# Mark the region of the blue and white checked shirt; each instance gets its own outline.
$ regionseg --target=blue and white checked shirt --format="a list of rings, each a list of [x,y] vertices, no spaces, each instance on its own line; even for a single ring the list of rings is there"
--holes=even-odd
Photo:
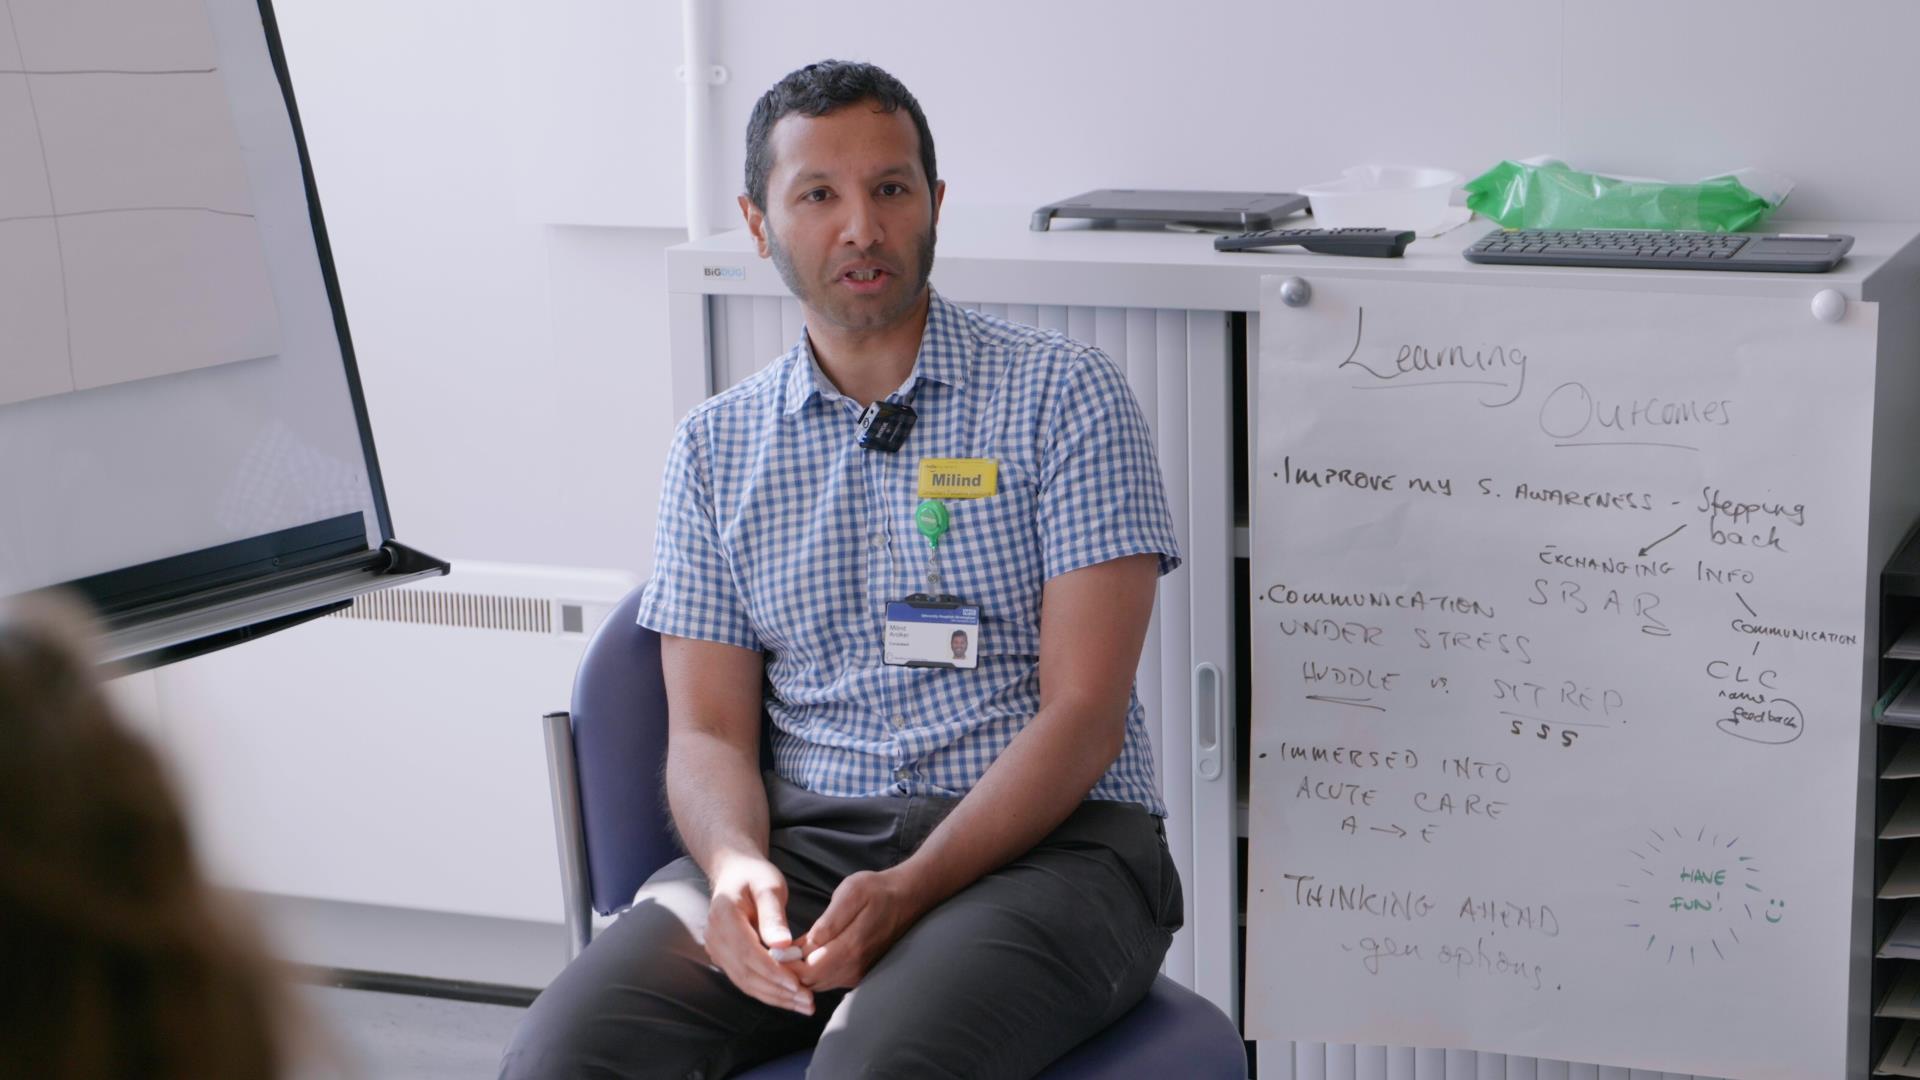
[[[1165,574],[1180,558],[1148,427],[1123,375],[1102,352],[1061,336],[963,310],[935,294],[914,369],[900,393],[913,392],[918,421],[899,454],[865,451],[854,444],[860,406],[838,393],[817,367],[807,336],[768,367],[695,408],[677,427],[665,472],[652,577],[639,607],[638,622],[663,633],[766,651],[774,765],[783,778],[828,796],[964,795],[1039,709],[1039,625],[1043,582],[1059,574],[1128,555],[1157,552]],[[952,523],[938,550],[942,588],[982,607],[976,670],[888,666],[881,661],[886,604],[926,588],[927,546],[913,524],[921,457],[996,459],[1000,492],[984,499],[948,501]],[[1164,817],[1141,702],[1130,693],[1123,750],[1088,798],[1135,802]]]

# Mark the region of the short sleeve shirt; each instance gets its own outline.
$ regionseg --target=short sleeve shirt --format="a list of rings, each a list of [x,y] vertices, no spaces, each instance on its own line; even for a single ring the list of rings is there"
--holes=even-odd
[[[1180,555],[1148,426],[1122,372],[1099,350],[1048,332],[964,310],[934,294],[915,367],[897,397],[910,396],[919,418],[899,453],[864,450],[855,444],[860,405],[838,393],[818,368],[806,335],[768,367],[695,408],[676,429],[663,484],[653,569],[637,621],[664,634],[719,642],[766,652],[773,760],[784,779],[829,796],[965,795],[1039,708],[1039,626],[1043,585],[1056,575],[1128,555],[1156,553],[1163,575],[1179,565]],[[998,462],[998,492],[985,498],[947,502],[952,523],[938,550],[941,590],[981,606],[978,667],[971,670],[886,665],[882,659],[886,605],[927,588],[927,545],[914,526],[921,458],[987,458]],[[1135,802],[1164,817],[1142,703],[1130,692],[1122,751],[1088,798]]]

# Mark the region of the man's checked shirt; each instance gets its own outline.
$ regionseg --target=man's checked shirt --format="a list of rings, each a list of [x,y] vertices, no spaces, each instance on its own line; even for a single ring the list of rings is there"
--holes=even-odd
[[[914,370],[894,399],[910,395],[919,419],[898,454],[863,450],[855,442],[860,406],[836,391],[817,366],[806,335],[771,365],[694,409],[678,427],[666,466],[652,578],[639,607],[638,622],[665,634],[724,643],[766,652],[774,763],[783,778],[828,796],[964,795],[1039,709],[1039,626],[1043,583],[1058,574],[1129,555],[1156,552],[1163,575],[1181,560],[1148,427],[1123,375],[1102,352],[1059,335],[962,310],[934,294]],[[999,493],[982,499],[947,501],[952,525],[939,544],[940,588],[982,608],[976,670],[890,666],[881,662],[886,604],[927,589],[927,544],[914,527],[919,459],[993,458],[999,465]],[[1088,798],[1136,802],[1163,817],[1142,704],[1130,693],[1123,750]]]

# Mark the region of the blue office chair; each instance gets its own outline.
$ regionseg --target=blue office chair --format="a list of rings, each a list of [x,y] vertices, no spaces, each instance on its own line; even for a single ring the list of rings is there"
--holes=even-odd
[[[608,616],[591,641],[576,675],[571,713],[550,713],[543,719],[571,952],[576,956],[590,941],[593,912],[609,916],[627,907],[638,887],[662,865],[683,854],[666,821],[662,788],[667,736],[667,708],[658,634],[635,623],[640,590],[633,591]],[[1232,1021],[1212,1004],[1162,974],[1141,1003],[1119,1021],[1052,1064],[1041,1075],[1048,1080],[1128,1080],[1142,1076],[1175,1076],[1197,1080],[1246,1080],[1245,1048]],[[796,1080],[803,1077],[812,1053],[810,1048],[759,1065],[739,1075],[745,1080]]]

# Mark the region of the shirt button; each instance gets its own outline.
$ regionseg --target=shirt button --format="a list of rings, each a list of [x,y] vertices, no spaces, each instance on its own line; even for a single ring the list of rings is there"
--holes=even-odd
[[[892,724],[896,729],[905,727],[907,723],[906,717],[902,715],[897,715],[892,718]]]
[[[877,532],[871,535],[870,541],[873,547],[878,548],[883,547],[887,544],[887,539],[884,533]]]
[[[902,767],[895,770],[894,775],[896,779],[905,781],[910,775],[910,769]]]

